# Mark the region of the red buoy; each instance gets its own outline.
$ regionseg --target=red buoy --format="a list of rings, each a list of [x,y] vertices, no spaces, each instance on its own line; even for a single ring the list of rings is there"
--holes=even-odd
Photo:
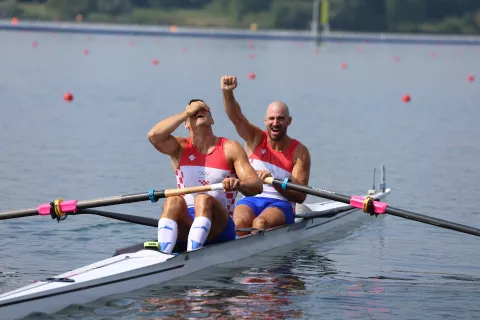
[[[341,68],[343,69],[347,69],[348,66],[347,63],[341,63]]]
[[[409,94],[405,94],[404,96],[403,94],[402,101],[405,103],[407,103],[411,101],[411,96]]]
[[[66,92],[63,97],[64,100],[68,102],[71,102],[73,100],[73,96],[70,92]]]
[[[37,41],[33,41],[32,43],[32,47],[35,48],[39,45],[38,44]]]
[[[475,79],[476,78],[472,75],[470,75],[467,77],[467,81],[469,82],[473,82]]]
[[[83,50],[84,55],[88,55],[89,54],[89,50],[88,49],[84,49],[84,52]]]
[[[254,72],[250,72],[248,75],[249,79],[252,80],[256,78],[256,74]]]
[[[158,59],[153,59],[152,64],[155,66],[157,66],[159,63]]]

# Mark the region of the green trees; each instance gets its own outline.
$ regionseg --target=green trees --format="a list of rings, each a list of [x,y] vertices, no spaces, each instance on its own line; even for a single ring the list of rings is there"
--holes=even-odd
[[[261,28],[296,29],[305,30],[310,28],[313,0],[0,0],[0,15],[7,16],[14,12],[21,12],[22,4],[33,6],[44,4],[49,12],[47,16],[70,20],[81,14],[85,21],[91,21],[95,17],[103,21],[146,23],[197,25],[197,24],[215,26],[218,22],[222,26],[245,27],[254,22]],[[429,32],[452,33],[480,33],[480,0],[331,0],[330,23],[333,30],[382,32]],[[149,19],[141,20],[148,13]]]

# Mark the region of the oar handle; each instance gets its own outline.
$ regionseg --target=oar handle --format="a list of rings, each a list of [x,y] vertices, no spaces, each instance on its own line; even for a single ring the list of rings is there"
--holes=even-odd
[[[146,193],[142,193],[132,194],[88,200],[75,200],[59,201],[55,205],[56,210],[62,213],[70,213],[75,212],[78,210],[94,208],[115,205],[145,201],[151,200],[150,201],[155,202],[159,199],[168,197],[195,193],[213,191],[220,191],[224,190],[222,182],[215,184],[174,189],[169,189],[157,191],[153,189]],[[0,214],[0,220],[38,215],[52,215],[52,206],[51,202],[46,204],[42,204],[35,208],[26,209],[7,212]]]
[[[176,196],[180,195],[212,191],[223,191],[224,189],[223,184],[221,183],[216,183],[218,184],[214,184],[202,186],[197,186],[185,188],[174,189],[170,189],[164,190],[164,197]]]
[[[311,187],[293,183],[288,180],[280,180],[269,177],[264,179],[264,183],[279,187],[283,189],[288,189],[332,200],[349,204],[353,207],[361,209],[365,212],[377,214],[388,214],[428,224],[456,231],[477,236],[480,236],[480,229],[432,217],[392,207],[385,203],[377,201],[370,197],[351,196],[347,196],[326,190],[319,189],[315,189]],[[371,204],[368,211],[365,209]]]

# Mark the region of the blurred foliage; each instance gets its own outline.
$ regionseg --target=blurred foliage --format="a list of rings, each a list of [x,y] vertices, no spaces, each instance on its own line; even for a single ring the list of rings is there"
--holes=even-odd
[[[313,0],[0,0],[0,15],[32,19],[53,19],[72,20],[80,13],[83,17],[83,21],[112,22],[144,24],[171,24],[189,26],[203,26],[241,28],[247,28],[252,23],[256,23],[260,29],[282,29],[305,30],[310,28],[313,8]],[[469,34],[480,33],[480,0],[331,0],[330,25],[333,30],[342,31],[398,32],[415,32]]]

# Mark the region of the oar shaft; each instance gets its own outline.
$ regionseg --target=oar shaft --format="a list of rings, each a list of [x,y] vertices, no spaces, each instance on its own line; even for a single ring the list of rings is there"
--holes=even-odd
[[[0,214],[0,220],[4,220],[13,218],[26,217],[31,216],[38,215],[38,209],[36,208],[29,208],[31,209],[26,209],[13,211],[7,212]]]
[[[121,221],[133,223],[141,225],[154,227],[158,227],[158,220],[151,218],[132,215],[112,212],[98,210],[90,209],[81,209],[74,213],[74,215],[81,214],[90,214],[109,218]]]
[[[101,207],[115,205],[145,201],[150,200],[149,193],[139,193],[137,194],[131,194],[111,197],[101,198],[90,200],[86,200],[78,201],[76,205],[77,209],[83,209]],[[164,198],[164,191],[155,191],[154,195],[156,199]]]
[[[224,190],[222,183],[215,184],[175,189],[169,189],[157,191],[152,190],[146,193],[140,193],[109,197],[90,200],[80,200],[82,201],[73,200],[63,201],[59,203],[55,210],[59,209],[65,213],[71,213],[79,210],[100,207],[115,205],[138,202],[152,200],[156,201],[161,198],[203,192]],[[35,208],[25,209],[7,212],[0,214],[0,220],[38,215],[50,215],[51,208],[51,204],[42,204]]]
[[[385,213],[404,218],[444,228],[477,236],[480,236],[480,229],[475,228],[460,224],[436,218],[431,217],[408,211],[392,207],[385,203],[374,201],[375,213],[380,214]],[[362,197],[354,196],[351,197],[325,190],[312,188],[308,186],[301,185],[290,182],[285,183],[284,181],[269,177],[264,180],[264,182],[275,186],[292,190],[340,202],[346,203],[358,208],[362,208],[360,203],[364,200]]]
[[[440,227],[473,235],[480,236],[480,229],[475,228],[468,226],[444,220],[404,210],[388,206],[387,206],[385,210],[386,213],[392,215],[424,223]]]
[[[285,184],[288,189],[308,194],[316,196],[335,201],[346,203],[350,203],[350,197],[332,192],[327,190],[317,189],[313,188],[309,186],[301,185],[289,182]],[[282,187],[284,181],[272,178],[265,178],[264,182],[278,187]]]

